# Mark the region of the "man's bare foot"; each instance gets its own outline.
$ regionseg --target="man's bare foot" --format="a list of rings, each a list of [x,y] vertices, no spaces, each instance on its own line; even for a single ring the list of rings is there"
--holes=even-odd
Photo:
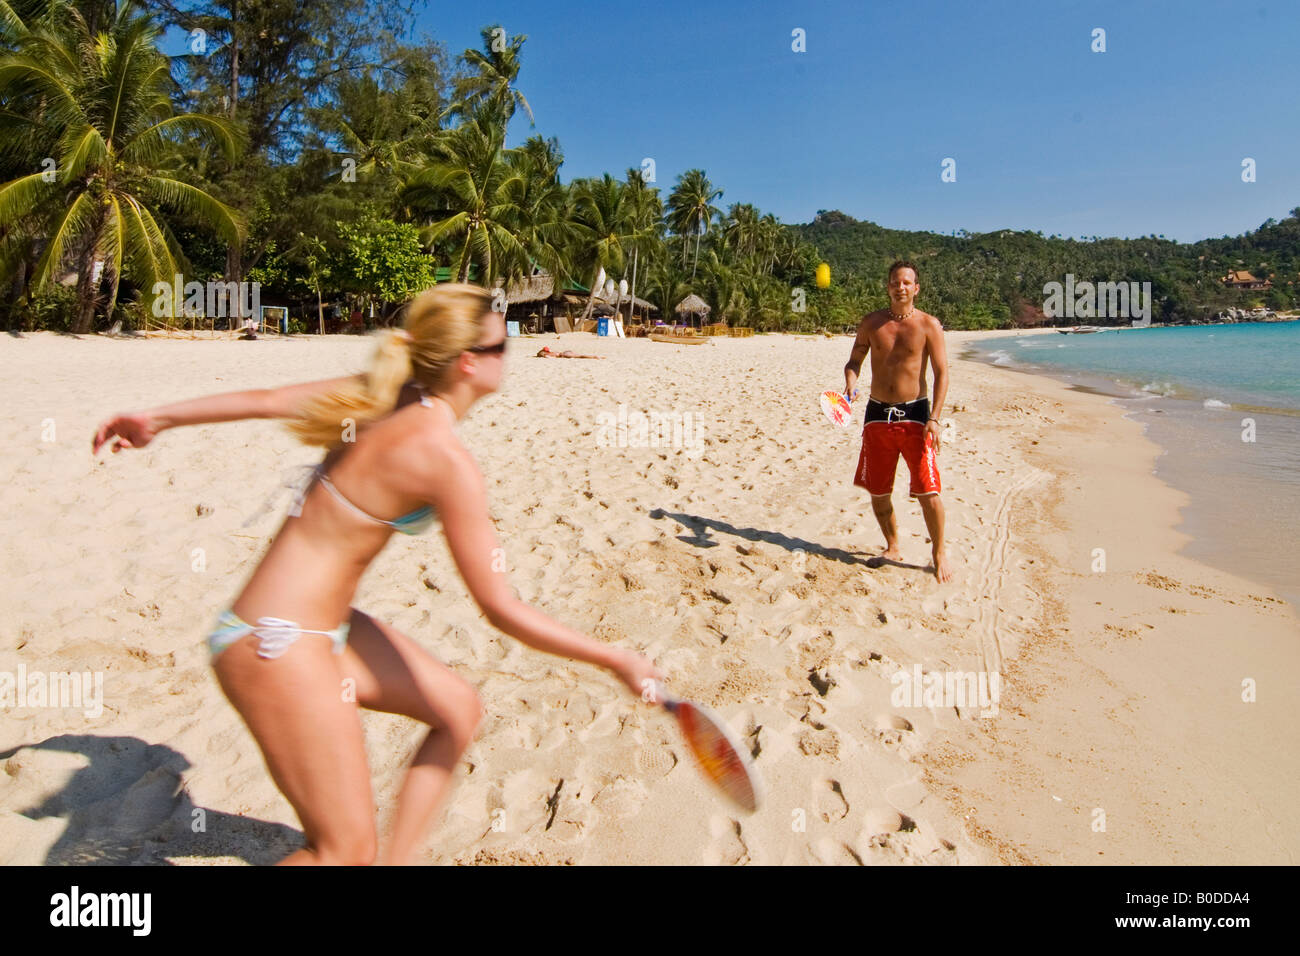
[[[939,552],[933,556],[934,562],[934,572],[939,583],[946,583],[952,579],[952,570],[946,552]]]
[[[902,561],[902,555],[900,549],[895,545],[886,549],[879,557],[881,560],[894,561]]]

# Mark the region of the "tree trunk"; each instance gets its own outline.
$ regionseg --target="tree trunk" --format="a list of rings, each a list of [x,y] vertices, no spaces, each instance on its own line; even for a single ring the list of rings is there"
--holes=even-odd
[[[635,322],[635,298],[637,270],[637,266],[639,259],[639,248],[634,248],[634,265],[631,292],[632,298],[629,313],[629,324]]]
[[[76,307],[71,332],[75,334],[85,334],[93,322],[95,306],[94,284],[92,280],[94,267],[92,246],[91,252],[83,256],[76,291]]]
[[[460,266],[458,272],[458,282],[463,283],[467,282],[470,264],[470,250],[471,234],[467,233],[466,239],[461,258]]]
[[[13,332],[16,320],[19,332],[23,331],[25,324],[25,313],[20,310],[19,303],[26,288],[28,267],[27,251],[24,251],[18,262],[11,290],[10,300],[7,306],[9,312],[8,321],[9,330]]]
[[[226,268],[224,282],[242,283],[242,261],[241,250],[238,245],[232,244],[227,246]],[[244,297],[241,292],[237,291],[233,305],[233,309],[227,309],[229,329],[234,330],[242,325]]]
[[[698,265],[698,257],[699,253],[700,239],[702,236],[702,216],[701,221],[697,230],[697,242],[695,256],[692,273],[692,280],[694,280],[696,273],[696,268]]]
[[[107,303],[106,310],[108,319],[111,325],[113,313],[114,312],[120,285],[120,274],[118,270],[112,268],[112,265],[106,261],[105,266],[106,271],[112,269],[111,285],[111,291]]]
[[[229,97],[229,119],[233,122],[235,118],[238,101],[239,59],[240,49],[238,39],[238,0],[233,0],[231,7],[231,85]]]
[[[597,293],[597,288],[596,283],[602,268],[598,266],[596,272],[593,276],[593,280],[588,299],[581,321],[584,322],[589,320],[594,309],[594,300]]]
[[[323,305],[319,287],[317,288],[318,306],[318,312],[319,332],[322,336],[324,334],[323,317]]]
[[[232,0],[229,6],[230,11],[231,49],[231,72],[228,109],[228,119],[233,122],[236,116],[238,102],[239,60],[240,47],[239,40],[239,9],[238,0]],[[242,270],[241,251],[237,246],[227,245],[224,282],[242,282]],[[228,327],[233,331],[240,323],[236,322],[235,315],[242,319],[243,303],[243,296],[238,294],[233,316],[228,309]]]
[[[92,328],[97,299],[97,285],[94,275],[94,264],[107,212],[102,213],[80,258],[76,298],[75,319],[71,330],[73,334],[85,334]]]

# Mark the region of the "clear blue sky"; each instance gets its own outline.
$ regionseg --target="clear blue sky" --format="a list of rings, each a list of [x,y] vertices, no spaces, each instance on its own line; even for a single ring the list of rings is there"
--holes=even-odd
[[[979,232],[1004,227],[1067,235],[1139,236],[1153,233],[1184,241],[1242,233],[1300,205],[1300,4],[1295,0],[1127,0],[980,0],[976,2],[805,0],[795,3],[670,0],[609,4],[554,0],[488,0],[425,5],[417,24],[455,54],[480,45],[479,28],[498,21],[509,34],[526,34],[519,85],[537,116],[533,131],[521,111],[509,129],[512,146],[534,132],[558,137],[566,156],[563,179],[624,171],[651,156],[665,198],[680,172],[698,166],[725,192],[720,203],[749,202],[789,223],[810,221],[818,209],[834,209],[893,228]],[[956,183],[940,182],[941,161],[956,159]],[[807,53],[791,51],[793,29],[806,30]],[[1091,52],[1092,30],[1106,30],[1106,53]],[[1255,159],[1257,182],[1242,183],[1241,162]]]

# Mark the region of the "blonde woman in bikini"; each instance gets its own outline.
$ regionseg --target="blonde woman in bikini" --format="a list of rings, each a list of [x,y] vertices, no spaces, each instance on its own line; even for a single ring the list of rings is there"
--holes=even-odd
[[[475,285],[445,283],[418,296],[407,308],[404,329],[387,331],[366,374],[271,389],[222,394],[111,418],[94,435],[93,453],[112,440],[112,451],[143,447],[165,428],[252,418],[286,418],[300,441],[329,448],[256,570],[207,639],[215,676],[262,749],[269,771],[301,820],[307,844],[281,862],[285,864],[370,864],[379,858],[376,814],[357,707],[405,715],[431,725],[403,783],[383,863],[412,862],[445,800],[454,770],[483,714],[475,689],[398,630],[350,606],[360,578],[394,531],[417,535],[438,519],[468,589],[492,626],[541,651],[606,667],[639,696],[646,680],[663,677],[644,656],[578,634],[518,600],[492,561],[498,543],[488,511],[483,477],[453,429],[477,400],[499,389],[506,340],[504,316],[491,311],[491,294]],[[344,681],[352,681],[355,695],[343,694]]]

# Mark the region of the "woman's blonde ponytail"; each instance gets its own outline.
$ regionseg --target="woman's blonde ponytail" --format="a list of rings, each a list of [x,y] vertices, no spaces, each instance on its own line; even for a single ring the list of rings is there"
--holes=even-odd
[[[491,310],[490,292],[470,284],[447,283],[423,292],[406,305],[403,328],[385,330],[363,379],[306,402],[288,428],[303,443],[331,447],[341,443],[350,426],[352,430],[392,412],[404,383],[413,380],[431,393],[438,391],[455,359],[479,340],[483,319]]]

